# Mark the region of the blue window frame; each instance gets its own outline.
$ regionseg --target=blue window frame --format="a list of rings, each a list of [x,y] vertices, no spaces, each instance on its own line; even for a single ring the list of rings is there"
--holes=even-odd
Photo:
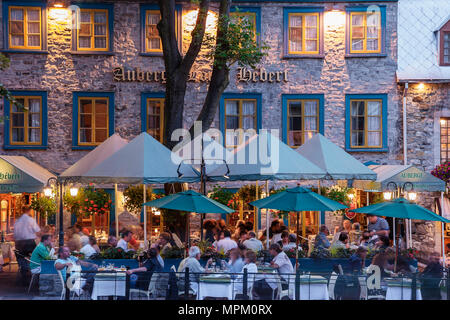
[[[141,132],[147,132],[157,140],[163,143],[164,133],[164,116],[165,92],[159,92],[157,93],[141,93]]]
[[[261,8],[259,7],[234,6],[233,6],[230,9],[230,13],[231,15],[235,14],[244,15],[250,15],[254,17],[253,22],[255,30],[257,43],[260,43],[261,39]]]
[[[372,56],[377,57],[382,57],[386,56],[386,5],[378,5],[376,6],[346,6],[346,57],[368,57]]]
[[[71,4],[77,9],[73,9],[72,14],[74,27],[72,31],[72,54],[113,54],[114,22],[114,4],[90,3],[81,3],[75,2]]]
[[[348,94],[346,97],[346,119],[345,124],[346,140],[345,145],[347,151],[376,152],[384,152],[388,151],[387,140],[387,134],[388,98],[387,94]]]
[[[324,30],[323,17],[324,7],[288,7],[283,9],[283,44],[284,58],[324,58]]]
[[[240,129],[246,130],[249,129],[255,129],[257,133],[261,128],[262,118],[261,114],[262,110],[261,98],[261,94],[257,93],[225,93],[221,96],[219,112],[220,129],[224,138],[224,145],[227,147],[233,147],[239,144],[238,141],[227,141],[227,137],[226,134],[227,130]],[[244,138],[241,136],[235,138],[239,138],[239,142]]]
[[[4,113],[5,117],[4,128],[4,149],[47,149],[48,124],[47,101],[47,92],[43,91],[10,91],[13,97],[25,107],[25,109],[20,108],[10,103],[5,97],[4,104],[5,108]]]
[[[46,1],[3,1],[2,9],[3,25],[3,39],[4,47],[2,51],[7,52],[47,53],[47,18]]]
[[[156,26],[160,19],[160,7],[156,4],[141,4],[140,8],[141,30],[141,55],[146,56],[162,56],[162,44],[159,36],[159,32],[156,27]],[[179,48],[181,48],[182,42],[182,5],[175,5],[175,22],[177,39]]]
[[[115,130],[114,113],[114,92],[73,92],[73,108],[72,149],[77,150],[89,150],[94,148],[113,134]]]
[[[324,134],[324,94],[282,94],[282,136],[283,142],[294,148],[296,148],[303,144],[306,140],[316,133]]]

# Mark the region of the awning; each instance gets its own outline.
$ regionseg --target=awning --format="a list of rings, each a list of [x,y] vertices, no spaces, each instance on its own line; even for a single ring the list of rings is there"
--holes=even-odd
[[[60,177],[64,178],[71,177],[76,177],[80,178],[88,171],[96,166],[116,152],[126,145],[128,141],[120,137],[119,133],[115,133],[101,144],[63,172]]]
[[[329,179],[338,180],[349,180],[353,179],[370,180],[374,180],[378,177],[374,172],[340,147],[336,145],[319,133],[311,138],[302,145],[296,151],[326,172]]]
[[[0,155],[0,193],[21,193],[23,192],[32,193],[41,191],[45,186],[49,178],[55,176],[44,168],[23,156],[12,156]]]
[[[389,190],[388,185],[391,182],[395,182],[399,188],[408,182],[412,183],[414,191],[422,192],[423,191],[429,192],[440,191],[445,191],[445,182],[422,170],[411,165],[369,165],[368,167],[376,173],[377,173],[377,177],[376,181],[371,181],[355,180],[353,186],[354,188],[361,189],[365,191],[370,191],[381,192]]]

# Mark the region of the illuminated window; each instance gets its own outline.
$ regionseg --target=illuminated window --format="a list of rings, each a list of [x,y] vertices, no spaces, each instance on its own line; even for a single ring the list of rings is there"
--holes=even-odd
[[[382,100],[351,100],[351,147],[381,147],[382,143]]]
[[[350,53],[381,53],[381,16],[379,12],[372,13],[360,12],[351,12],[351,23],[350,28],[351,40],[351,44]]]
[[[163,132],[164,124],[164,98],[147,98],[147,132],[157,140],[163,143],[163,138],[164,130]]]
[[[319,54],[319,13],[289,13],[288,32],[289,36],[288,47],[288,54]]]
[[[9,49],[15,49],[38,50],[42,49],[42,13],[40,7],[31,7],[9,6]]]
[[[89,149],[101,143],[114,133],[114,93],[85,92],[74,92],[73,127],[73,149]]]
[[[257,103],[256,99],[225,99],[225,136],[226,134],[225,142],[227,147],[233,147],[238,145],[243,142],[244,136],[241,134],[236,134],[235,130],[239,129],[243,129],[245,131],[249,129],[257,129],[256,120],[257,122]]]
[[[96,51],[108,51],[109,49],[108,13],[108,10],[100,9],[81,9],[78,30],[78,50],[83,51],[83,50]]]
[[[438,46],[439,52],[438,57],[439,61],[439,65],[444,66],[450,66],[450,21],[447,16],[445,21],[440,26],[437,31]]]
[[[450,161],[450,118],[441,118],[440,121],[440,153],[441,163],[445,163],[449,161]]]
[[[157,26],[161,18],[160,7],[156,4],[143,4],[140,6],[141,24],[141,55],[162,55],[163,50],[162,43]],[[180,49],[181,47],[181,38],[182,40],[180,24],[181,26],[181,15],[182,7],[178,3],[175,7],[175,31],[177,42]]]
[[[158,10],[147,10],[146,13],[145,36],[146,52],[162,52],[162,46],[161,41],[157,27],[157,25],[161,18],[160,11]]]
[[[45,149],[47,146],[47,92],[41,91],[16,91],[12,90],[11,94],[18,103],[18,105],[11,103],[8,99],[4,98],[4,113],[5,117],[4,122],[4,149]]]
[[[79,98],[79,144],[97,145],[104,141],[108,136],[108,98]]]
[[[27,145],[40,145],[42,142],[42,96],[15,96],[14,98],[25,108],[19,107],[15,104],[11,105],[10,118],[10,145],[18,145],[22,144]]]
[[[315,134],[319,132],[319,100],[287,100],[287,115],[288,119],[287,124],[287,144],[293,147],[297,147],[301,145]]]

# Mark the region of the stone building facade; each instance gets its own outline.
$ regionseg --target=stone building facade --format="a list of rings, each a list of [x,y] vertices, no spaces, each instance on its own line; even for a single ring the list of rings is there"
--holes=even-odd
[[[270,48],[255,72],[259,73],[256,78],[243,81],[236,66],[232,70],[229,85],[224,96],[242,99],[257,97],[258,129],[278,129],[281,136],[286,135],[286,100],[316,98],[320,100],[318,128],[321,133],[363,162],[372,161],[382,164],[403,164],[402,110],[403,84],[398,82],[399,3],[395,0],[375,1],[367,0],[342,2],[328,1],[239,1],[232,2],[244,11],[255,12],[256,29],[260,34],[260,41],[265,42]],[[162,56],[144,53],[142,37],[145,27],[142,21],[143,4],[138,1],[93,1],[94,5],[109,5],[111,49],[107,52],[83,52],[73,48],[73,29],[71,11],[52,7],[45,1],[34,1],[43,7],[46,29],[41,38],[47,45],[38,52],[10,48],[7,28],[10,24],[9,7],[26,6],[31,2],[18,1],[0,1],[0,35],[0,46],[11,61],[10,67],[1,74],[0,82],[13,92],[38,91],[47,93],[47,144],[38,149],[12,145],[6,139],[5,130],[0,131],[0,143],[4,154],[23,155],[55,173],[60,173],[89,152],[89,148],[74,147],[74,94],[107,93],[113,96],[113,127],[109,132],[118,132],[123,138],[131,139],[143,131],[142,100],[149,96],[163,97],[164,87],[163,81],[116,81],[113,70],[153,72],[163,76],[164,65]],[[410,163],[429,171],[435,166],[439,157],[436,140],[436,118],[450,116],[448,109],[449,88],[447,84],[431,84],[420,94],[412,83],[407,96],[408,110],[408,158]],[[382,101],[382,113],[381,146],[377,148],[352,148],[350,140],[350,99],[378,99]],[[289,13],[318,13],[318,54],[292,54],[287,50]],[[375,12],[380,14],[379,52],[351,53],[350,26],[354,12]],[[208,88],[206,82],[198,79],[189,83],[185,99],[184,127],[189,128],[198,115]],[[179,1],[180,40],[183,53],[187,50],[197,13],[189,1]],[[211,66],[204,49],[193,68],[197,73],[209,73]],[[214,1],[208,19],[207,32],[213,32],[218,9]],[[218,111],[214,126],[223,130],[223,115]],[[261,71],[266,78],[273,72],[273,81],[261,81]],[[0,100],[0,108],[5,111],[5,103]],[[146,3],[153,10],[152,4]]]
[[[383,94],[387,96],[387,151],[355,152],[354,156],[363,161],[373,160],[382,163],[397,163],[401,157],[401,148],[398,144],[400,139],[398,127],[399,117],[399,99],[397,91],[395,74],[397,67],[397,5],[396,1],[382,2],[363,1],[357,4],[352,3],[342,4],[335,8],[340,11],[330,11],[329,1],[313,4],[300,1],[295,3],[265,2],[238,2],[234,3],[240,7],[258,7],[260,16],[260,28],[261,38],[270,48],[260,65],[268,72],[287,72],[288,82],[237,81],[237,70],[233,69],[226,93],[241,94],[255,93],[261,96],[261,128],[283,130],[282,109],[282,94],[296,94],[300,95],[315,94],[324,95],[323,109],[324,127],[322,133],[338,145],[345,147],[345,97],[349,94]],[[23,155],[59,174],[85,154],[87,150],[75,150],[72,145],[73,109],[73,92],[114,92],[114,131],[129,140],[141,132],[141,93],[164,93],[164,85],[159,82],[114,82],[112,69],[122,66],[126,70],[162,71],[164,67],[162,56],[142,56],[141,43],[140,2],[114,1],[113,6],[114,28],[112,53],[102,54],[81,54],[72,50],[71,20],[52,8],[47,8],[47,49],[45,53],[5,52],[11,60],[11,66],[3,73],[2,82],[9,90],[33,90],[46,91],[48,95],[48,146],[42,150],[33,150],[9,147],[4,153]],[[350,55],[346,53],[346,7],[379,5],[385,8],[386,16],[385,24],[384,53],[380,55]],[[320,23],[323,28],[323,50],[319,56],[286,57],[284,47],[283,10],[287,8],[306,8],[317,7],[322,14]],[[207,88],[205,82],[190,82],[185,100],[184,122],[187,129],[198,115]],[[195,15],[188,3],[181,3],[183,50],[187,49]],[[209,71],[210,65],[202,54],[196,62],[195,70]],[[213,4],[208,30],[213,29],[217,6]],[[220,127],[218,114],[215,127]],[[7,48],[6,43],[1,43],[2,48]],[[0,29],[1,34],[7,32]]]

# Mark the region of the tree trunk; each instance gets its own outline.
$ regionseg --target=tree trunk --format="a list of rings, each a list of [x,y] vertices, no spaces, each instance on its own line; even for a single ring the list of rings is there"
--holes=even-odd
[[[185,93],[190,71],[194,62],[198,55],[201,48],[206,27],[206,23],[210,0],[200,0],[199,7],[199,11],[194,29],[191,35],[191,43],[184,57],[182,57],[178,47],[175,24],[175,0],[158,0],[161,14],[161,19],[157,26],[161,38],[163,50],[163,56],[165,65],[166,79],[166,89],[164,113],[164,143],[168,148],[172,149],[177,142],[171,140],[172,133],[177,129],[183,128],[183,113]]]
[[[227,65],[227,60],[216,54],[214,58],[213,69],[210,83],[208,88],[207,95],[200,113],[196,120],[202,122],[202,131],[205,132],[211,127],[218,109],[221,97],[229,83],[229,68]],[[220,23],[220,20],[217,26],[217,35],[216,46],[220,47],[223,50],[228,48],[227,37],[226,35],[228,31],[228,23]],[[219,19],[222,17],[229,17],[231,0],[221,0],[219,12]],[[193,124],[189,130],[192,138],[194,135],[194,125]]]

